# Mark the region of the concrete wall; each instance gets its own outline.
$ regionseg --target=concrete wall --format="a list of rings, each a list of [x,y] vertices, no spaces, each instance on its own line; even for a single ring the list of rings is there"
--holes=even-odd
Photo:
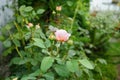
[[[0,29],[2,27],[11,20],[13,19],[14,9],[13,11],[12,7],[15,6],[16,2],[14,2],[18,0],[0,0]],[[2,53],[2,46],[0,41],[0,53]]]
[[[13,0],[0,0],[0,27],[7,23],[8,22],[13,18],[13,15],[14,11],[10,8],[8,7],[12,7],[13,3]]]
[[[94,11],[95,10],[100,11],[104,11],[108,10],[113,11],[119,11],[120,10],[120,6],[118,6],[114,4],[112,4],[112,0],[91,0],[90,3],[90,11]]]

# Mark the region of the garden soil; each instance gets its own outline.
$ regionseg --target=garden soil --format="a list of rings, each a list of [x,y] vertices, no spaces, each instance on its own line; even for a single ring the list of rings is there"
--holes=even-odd
[[[120,63],[117,67],[118,71],[118,76],[117,80],[120,80]]]

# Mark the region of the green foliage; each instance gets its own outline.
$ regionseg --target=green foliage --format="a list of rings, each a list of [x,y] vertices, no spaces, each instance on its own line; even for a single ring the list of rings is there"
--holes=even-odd
[[[33,45],[41,48],[45,48],[44,42],[40,39],[39,38],[37,39],[38,38],[33,38],[34,42]]]
[[[80,60],[79,60],[82,65],[89,69],[94,69],[94,67],[91,62],[88,61],[90,60],[84,59]]]
[[[115,80],[116,78],[117,73],[116,68],[117,67],[113,64],[109,64],[105,65],[104,66],[102,65],[98,65],[102,68],[100,68],[102,72],[102,76],[101,77],[97,75],[96,74],[95,79],[102,80]]]
[[[116,24],[111,25],[113,24],[106,19],[109,17],[102,17],[98,15],[97,17],[93,17],[88,14],[89,5],[89,1],[87,0],[63,0],[65,1],[57,0],[36,0],[36,2],[32,0],[27,3],[27,0],[19,0],[19,5],[23,5],[19,7],[19,11],[15,14],[16,19],[10,24],[1,29],[2,33],[1,37],[0,38],[3,43],[4,47],[4,56],[13,55],[10,63],[11,69],[11,74],[9,78],[9,79],[13,79],[16,77],[21,80],[28,80],[26,79],[36,80],[40,79],[41,80],[81,80],[79,79],[86,80],[96,80],[98,76],[101,80],[105,79],[101,77],[107,75],[103,73],[108,73],[102,71],[104,65],[108,65],[107,64],[106,59],[102,58],[106,58],[105,54],[107,50],[106,46],[109,41],[109,39],[113,36],[112,34],[114,31],[114,25]],[[70,33],[71,35],[68,41],[62,42],[56,40],[55,31],[59,29],[63,29]],[[110,15],[109,18],[111,18]],[[58,11],[57,9],[58,6]]]
[[[55,65],[55,70],[59,76],[64,77],[68,77],[70,73],[69,72],[66,66],[64,65]]]
[[[79,70],[79,66],[78,61],[74,60],[70,61],[67,61],[66,64],[67,67],[70,72],[77,72],[75,71]]]
[[[52,65],[54,61],[54,58],[52,57],[44,57],[41,63],[41,67],[40,67],[42,72],[46,72]]]

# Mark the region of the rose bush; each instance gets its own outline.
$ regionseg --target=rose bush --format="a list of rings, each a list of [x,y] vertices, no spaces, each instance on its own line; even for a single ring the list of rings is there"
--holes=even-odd
[[[102,59],[105,57],[99,56],[95,52],[100,52],[104,54],[103,47],[105,47],[104,45],[101,47],[102,42],[104,43],[104,40],[99,41],[99,39],[105,39],[106,42],[108,42],[108,38],[106,39],[106,33],[101,34],[101,31],[105,30],[104,29],[103,27],[96,27],[97,24],[96,24],[94,20],[89,17],[88,12],[88,4],[89,4],[87,0],[82,1],[80,0],[73,0],[55,1],[57,3],[55,3],[51,0],[45,0],[47,1],[39,0],[41,1],[32,2],[33,7],[29,6],[22,5],[19,9],[15,15],[16,19],[11,23],[6,25],[5,27],[1,29],[2,33],[2,35],[0,38],[3,43],[4,47],[4,50],[3,55],[7,56],[10,55],[12,56],[10,63],[10,67],[11,75],[6,78],[8,80],[14,79],[27,80],[39,80],[37,79],[44,80],[97,80],[103,80],[105,79],[103,73],[102,75],[101,65],[103,66],[107,64],[106,60]],[[41,5],[36,7],[36,5],[41,4],[39,3],[43,2]],[[109,30],[113,30],[110,28],[106,29]],[[107,35],[109,35],[112,33],[108,33]],[[96,36],[97,34],[97,38],[96,40]],[[101,77],[98,79],[96,78]],[[93,22],[89,22],[92,21],[93,20]]]

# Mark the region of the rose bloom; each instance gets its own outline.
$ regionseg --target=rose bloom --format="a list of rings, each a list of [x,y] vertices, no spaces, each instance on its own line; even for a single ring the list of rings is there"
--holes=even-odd
[[[71,35],[72,34],[70,34],[65,30],[59,29],[61,30],[57,30],[55,33],[56,40],[63,42],[67,41]]]
[[[29,28],[33,27],[33,24],[32,23],[28,23],[27,26],[27,28]]]
[[[61,11],[62,9],[62,7],[60,6],[56,6],[56,10],[58,11]]]

